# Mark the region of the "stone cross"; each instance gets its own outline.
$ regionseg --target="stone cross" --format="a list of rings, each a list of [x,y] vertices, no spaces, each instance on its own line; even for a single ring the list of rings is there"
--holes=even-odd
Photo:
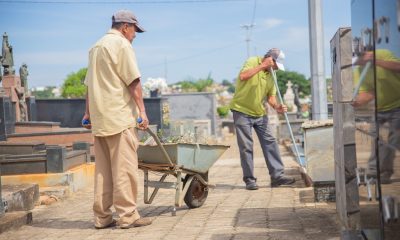
[[[284,95],[284,101],[285,103],[288,107],[288,112],[297,112],[297,107],[294,103],[294,100],[295,96],[292,87],[293,85],[290,80],[289,80],[287,84],[286,83],[287,88],[286,93]]]

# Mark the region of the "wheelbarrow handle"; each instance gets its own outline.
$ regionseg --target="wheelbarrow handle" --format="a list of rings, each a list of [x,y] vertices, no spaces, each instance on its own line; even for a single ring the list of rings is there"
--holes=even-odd
[[[161,150],[164,156],[167,160],[168,161],[170,166],[172,167],[176,166],[172,163],[172,161],[169,156],[167,152],[161,142],[157,135],[149,128],[146,128],[145,130],[138,128],[139,130],[146,131],[151,135],[156,142],[158,146]]]

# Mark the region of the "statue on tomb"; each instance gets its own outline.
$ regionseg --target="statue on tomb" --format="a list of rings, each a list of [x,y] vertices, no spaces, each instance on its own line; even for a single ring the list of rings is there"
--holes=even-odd
[[[296,105],[297,109],[297,118],[300,118],[301,116],[301,105],[299,97],[299,91],[298,93],[299,86],[296,84],[295,83],[293,87],[294,93],[294,104]]]
[[[15,90],[17,94],[18,98],[19,109],[20,113],[20,122],[24,122],[28,121],[27,111],[27,107],[25,99],[25,93],[23,89],[19,87],[16,87]]]
[[[19,70],[20,77],[21,81],[21,86],[24,87],[25,93],[26,96],[28,93],[28,88],[27,77],[29,74],[27,67],[27,64],[25,63],[23,63]]]
[[[2,60],[2,56],[0,56],[0,84],[2,80],[2,69],[1,64]]]
[[[8,37],[7,33],[4,33],[3,37],[2,50],[2,54],[3,58],[1,62],[1,63],[4,68],[4,75],[10,75],[15,74],[15,70],[13,68],[14,64],[13,57],[13,52],[12,47],[9,43],[8,41]]]

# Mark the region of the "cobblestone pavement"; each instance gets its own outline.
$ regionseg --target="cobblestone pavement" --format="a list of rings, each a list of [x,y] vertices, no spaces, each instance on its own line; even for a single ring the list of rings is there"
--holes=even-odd
[[[126,229],[109,229],[97,230],[93,228],[92,215],[93,189],[89,188],[75,193],[66,199],[49,206],[41,206],[33,209],[33,225],[24,226],[16,230],[10,230],[0,235],[0,240],[7,239],[51,240],[80,239],[90,240],[99,239],[133,239],[137,240],[170,239],[192,239],[231,240],[244,239],[248,240],[267,239],[313,239],[318,240],[339,239],[339,233],[336,221],[335,208],[334,204],[320,203],[301,203],[299,193],[302,189],[301,180],[293,187],[271,188],[268,174],[259,147],[255,147],[255,170],[260,189],[256,191],[247,191],[244,187],[238,151],[236,146],[235,139],[231,138],[232,147],[224,154],[210,170],[209,180],[217,186],[210,190],[207,200],[202,207],[190,210],[185,206],[178,208],[176,216],[171,216],[171,212],[174,201],[174,191],[166,189],[160,191],[151,205],[144,205],[143,200],[143,182],[139,183],[139,210],[142,216],[150,216],[155,218],[152,225],[140,228]],[[281,151],[286,167],[296,167],[292,157],[285,148],[281,147]],[[172,176],[169,180],[175,181]]]

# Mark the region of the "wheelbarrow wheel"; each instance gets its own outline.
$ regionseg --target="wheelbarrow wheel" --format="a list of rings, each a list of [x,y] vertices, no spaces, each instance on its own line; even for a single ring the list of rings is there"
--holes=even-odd
[[[194,177],[190,185],[186,194],[185,195],[184,200],[186,204],[189,208],[197,208],[203,205],[207,198],[208,194],[208,187],[201,182],[200,180],[195,177]],[[206,173],[201,175],[204,180],[208,182],[208,172]],[[187,174],[184,180],[185,185],[191,175]]]

